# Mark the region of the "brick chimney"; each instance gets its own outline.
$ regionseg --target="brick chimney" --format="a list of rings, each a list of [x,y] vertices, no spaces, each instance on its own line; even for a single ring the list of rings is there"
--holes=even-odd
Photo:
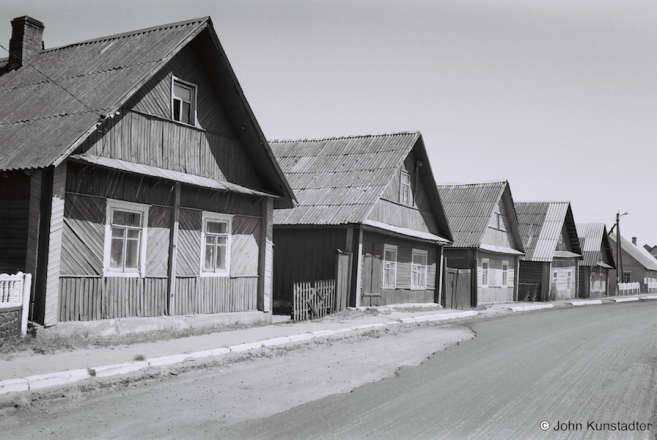
[[[42,39],[44,28],[44,23],[27,16],[15,18],[11,21],[12,27],[12,33],[9,45],[9,58],[7,66],[8,70],[14,70],[20,68],[29,57],[43,49],[43,44]]]
[[[637,237],[632,237],[632,241],[633,245],[635,245],[636,247],[637,243]]]

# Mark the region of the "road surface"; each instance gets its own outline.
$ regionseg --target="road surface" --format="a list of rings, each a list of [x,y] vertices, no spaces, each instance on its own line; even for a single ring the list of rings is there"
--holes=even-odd
[[[468,323],[477,336],[470,340],[461,327],[425,328],[382,337],[314,345],[279,356],[255,357],[250,361],[179,373],[168,380],[159,376],[126,385],[84,393],[69,393],[64,398],[1,413],[0,430],[10,438],[81,438],[354,439],[581,439],[655,439],[655,367],[657,360],[657,302],[593,306],[520,314]],[[443,351],[436,341],[448,334],[464,341]],[[400,358],[408,359],[406,366],[394,373]],[[437,352],[421,364],[427,350]],[[386,379],[370,382],[382,374],[382,365]],[[547,422],[551,427],[542,431],[540,422]],[[634,431],[617,431],[632,426]]]

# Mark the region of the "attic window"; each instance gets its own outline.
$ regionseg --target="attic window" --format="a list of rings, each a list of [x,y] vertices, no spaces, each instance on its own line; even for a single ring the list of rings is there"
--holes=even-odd
[[[181,80],[174,77],[172,85],[172,120],[195,126],[196,120],[196,103],[197,87],[193,84]]]
[[[402,169],[401,171],[400,190],[400,204],[408,206],[412,206],[413,204],[411,185],[411,182],[409,173]]]

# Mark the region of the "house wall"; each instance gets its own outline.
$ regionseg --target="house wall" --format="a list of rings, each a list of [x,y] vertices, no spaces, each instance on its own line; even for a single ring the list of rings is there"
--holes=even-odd
[[[167,307],[167,294],[169,267],[169,251],[174,203],[173,183],[126,173],[91,167],[69,162],[67,172],[60,274],[59,321],[118,318],[134,316],[157,316],[167,314],[213,313],[257,310],[258,258],[261,239],[261,217],[266,199],[258,200],[254,197],[229,193],[221,193],[183,185],[181,189],[175,289],[170,311]],[[106,211],[108,198],[149,205],[145,272],[143,277],[103,276]],[[230,277],[201,277],[201,220],[203,211],[232,214]]]
[[[402,166],[394,175],[386,187],[382,196],[375,204],[367,219],[405,228],[440,235],[424,185],[418,175],[418,169],[416,169],[416,158],[412,151],[406,158]],[[408,206],[400,204],[400,185],[402,168],[409,173],[413,195],[413,206]],[[422,167],[419,167],[419,173],[422,173]]]
[[[477,254],[477,304],[482,304],[504,302],[511,302],[514,300],[516,271],[515,270],[515,256],[478,251]],[[489,264],[487,285],[483,285],[483,260],[488,259]],[[507,281],[506,285],[502,284],[503,275],[502,272],[502,266],[504,261],[508,262]]]
[[[554,258],[551,266],[550,279],[550,299],[562,300],[563,299],[572,299],[577,297],[578,280],[577,275],[578,271],[577,266],[577,259],[571,258]]]
[[[231,182],[251,188],[262,189],[262,185],[241,141],[233,128],[211,77],[192,44],[184,48],[137,93],[131,98],[118,116],[108,121],[85,141],[76,152],[104,156]],[[198,86],[197,108],[198,122],[196,127],[172,121],[171,98],[172,79],[173,75]]]
[[[514,249],[517,249],[511,230],[512,227],[505,207],[502,199],[500,199],[493,212],[483,238],[482,243]]]
[[[274,270],[273,296],[274,300],[274,313],[287,314],[292,305],[293,297],[293,284],[299,282],[311,282],[323,280],[336,279],[336,269],[337,249],[345,251],[347,237],[346,228],[341,227],[331,228],[291,228],[275,227],[273,236],[274,248],[273,266]]]
[[[549,278],[548,276],[550,267],[550,263],[546,262],[537,262],[520,260],[519,276],[520,290],[524,289],[524,284],[535,284],[539,285],[540,299],[544,300],[548,298],[549,286]]]
[[[408,239],[390,236],[369,231],[365,231],[363,235],[363,244],[362,249],[363,255],[368,253],[383,258],[384,244],[397,245],[397,263],[396,288],[380,288],[380,294],[379,305],[383,305],[403,303],[432,303],[437,301],[436,286],[436,272],[439,253],[438,246],[434,244]],[[413,249],[423,250],[427,251],[427,282],[426,289],[416,290],[411,288],[411,273],[412,253]],[[381,264],[379,272],[371,275],[383,279],[383,264]],[[366,276],[361,269],[362,277]],[[366,283],[363,279],[361,286]]]
[[[20,271],[25,271],[26,265],[30,192],[30,177],[23,171],[7,171],[0,174],[0,273]]]

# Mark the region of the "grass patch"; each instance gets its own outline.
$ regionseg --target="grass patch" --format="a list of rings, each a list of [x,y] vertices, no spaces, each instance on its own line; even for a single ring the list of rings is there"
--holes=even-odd
[[[103,348],[161,341],[222,332],[244,329],[267,324],[236,324],[213,325],[200,327],[191,327],[183,329],[163,329],[149,332],[103,336],[92,334],[87,330],[77,331],[64,335],[49,330],[33,331],[26,336],[9,338],[0,341],[0,359],[9,360],[18,355],[42,355],[65,351],[72,351],[82,349]]]

